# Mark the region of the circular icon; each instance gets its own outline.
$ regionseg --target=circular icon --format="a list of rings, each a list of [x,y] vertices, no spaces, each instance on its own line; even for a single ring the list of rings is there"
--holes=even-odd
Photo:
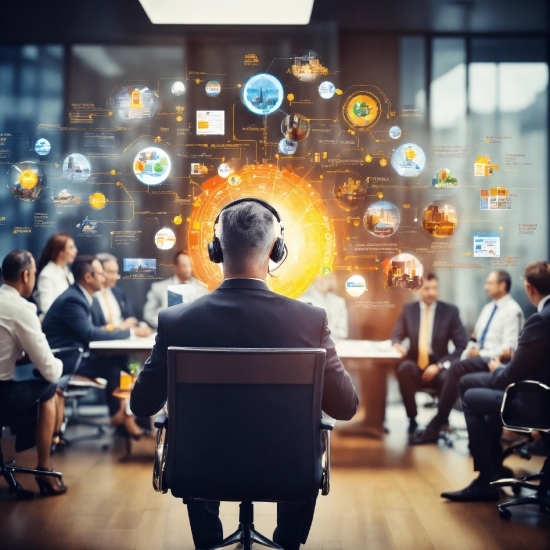
[[[236,174],[233,174],[228,177],[228,181],[229,185],[233,186],[237,186],[239,185],[241,181],[241,177],[240,176]]]
[[[436,172],[434,177],[432,180],[432,186],[436,188],[441,188],[454,189],[458,184],[458,180],[453,175],[448,168],[442,168]]]
[[[324,65],[322,59],[316,52],[309,50],[302,50],[291,57],[290,67],[290,71],[297,80],[308,83],[313,82],[321,75],[328,75],[329,71]]]
[[[358,297],[362,295],[366,290],[366,283],[364,278],[358,275],[352,275],[346,282],[346,291],[350,296],[354,297]]]
[[[369,206],[365,212],[363,219],[364,227],[372,234],[378,237],[388,237],[394,234],[398,229],[400,222],[400,216],[397,207],[393,204],[387,201],[378,201]]]
[[[148,147],[139,152],[134,159],[133,169],[138,180],[147,185],[160,185],[169,175],[171,167],[171,162],[167,153],[160,149],[155,147]]]
[[[367,184],[357,173],[349,172],[351,173],[339,175],[334,186],[334,195],[338,204],[343,210],[348,211],[354,210],[367,195]]]
[[[389,134],[392,139],[398,139],[401,137],[402,133],[401,128],[397,126],[392,126],[389,131]]]
[[[319,85],[318,92],[321,98],[325,99],[329,99],[333,97],[336,91],[335,85],[331,82],[327,81],[324,81]]]
[[[287,155],[292,155],[296,152],[298,144],[297,142],[290,139],[283,138],[278,145],[278,149],[280,153]]]
[[[122,122],[138,123],[150,120],[155,114],[158,102],[156,93],[152,91],[149,87],[141,84],[122,87],[116,94],[112,102],[112,112],[114,117]]]
[[[37,154],[43,156],[47,155],[50,151],[51,149],[51,145],[50,143],[47,139],[43,138],[39,138],[35,143],[34,148]]]
[[[218,171],[218,175],[223,178],[227,178],[230,174],[231,173],[231,169],[228,164],[223,163],[219,166]]]
[[[180,96],[184,94],[185,94],[186,90],[185,84],[181,81],[177,81],[172,84],[171,91],[174,96]]]
[[[175,245],[176,237],[174,233],[171,229],[167,228],[161,228],[155,235],[155,244],[159,250],[167,250],[171,249]]]
[[[181,225],[183,222],[183,218],[182,216],[178,214],[172,220],[175,225]]]
[[[91,171],[90,163],[83,155],[76,153],[66,157],[63,163],[63,174],[66,179],[71,182],[82,183],[86,181],[89,178]]]
[[[365,91],[350,95],[345,102],[343,108],[343,115],[345,120],[351,127],[364,131],[376,124],[380,118],[382,107],[378,98],[371,92]]]
[[[90,195],[89,200],[90,207],[95,210],[100,210],[104,208],[106,206],[107,200],[104,194],[97,192]]]
[[[24,161],[19,163],[12,165],[7,174],[8,187],[11,192],[13,197],[26,202],[32,202],[39,198],[43,193],[47,183],[47,179],[45,174],[39,165],[31,161]]]
[[[210,97],[215,97],[219,95],[221,91],[221,86],[219,82],[215,81],[210,81],[206,84],[205,88],[206,94]]]
[[[281,130],[285,138],[298,142],[304,139],[309,135],[310,129],[310,125],[307,119],[303,115],[297,114],[290,114],[285,117],[281,125]]]
[[[395,256],[388,261],[385,269],[386,281],[386,288],[416,291],[420,289],[424,285],[423,272],[423,266],[417,258],[407,253],[403,253]]]
[[[397,148],[393,153],[391,162],[393,168],[399,176],[407,177],[416,177],[421,174],[425,167],[426,161],[425,153],[419,146],[412,143],[406,143]]]
[[[422,216],[422,225],[424,230],[433,237],[442,238],[446,238],[454,235],[458,221],[455,206],[444,200],[435,200],[425,207]]]
[[[243,102],[248,109],[255,114],[262,115],[268,115],[278,110],[282,103],[284,95],[282,84],[278,79],[271,75],[266,73],[260,73],[250,78],[245,84],[243,88]]]

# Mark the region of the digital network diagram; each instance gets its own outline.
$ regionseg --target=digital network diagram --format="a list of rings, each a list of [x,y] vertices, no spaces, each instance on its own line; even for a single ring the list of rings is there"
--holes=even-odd
[[[273,290],[291,297],[299,297],[317,277],[341,272],[342,289],[361,307],[373,307],[366,296],[373,286],[391,293],[414,293],[422,287],[426,272],[439,269],[470,269],[514,265],[514,250],[507,248],[506,234],[513,230],[526,239],[538,229],[520,208],[522,194],[538,191],[517,181],[533,167],[513,136],[479,136],[472,144],[430,144],[411,122],[424,114],[411,106],[396,106],[376,83],[367,82],[339,88],[340,73],[326,66],[320,54],[305,49],[288,58],[263,60],[249,52],[242,61],[242,80],[229,82],[224,74],[208,74],[208,67],[189,68],[179,77],[155,81],[133,80],[120,82],[93,103],[72,103],[67,126],[40,124],[35,131],[0,134],[0,160],[6,168],[5,180],[14,201],[33,203],[28,219],[12,217],[9,203],[0,206],[0,231],[19,233],[67,231],[79,239],[95,239],[101,249],[108,248],[123,260],[123,278],[161,278],[175,248],[187,249],[194,260],[196,274],[212,291],[222,280],[221,268],[208,260],[207,243],[212,239],[215,217],[226,204],[240,197],[256,197],[268,201],[278,210],[284,222],[288,257],[281,266],[272,266],[274,276],[267,281]],[[493,146],[506,140],[510,151],[501,158],[493,158],[500,150]],[[21,142],[28,148],[27,156],[13,158]]]

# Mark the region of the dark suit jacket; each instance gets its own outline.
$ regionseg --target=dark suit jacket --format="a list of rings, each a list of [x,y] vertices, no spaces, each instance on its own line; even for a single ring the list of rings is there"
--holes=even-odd
[[[127,296],[124,290],[115,286],[111,289],[116,300],[120,308],[122,319],[133,317],[131,307],[128,301]],[[93,323],[97,326],[107,326],[107,321],[104,315],[99,302],[94,295],[92,307],[92,317]]]
[[[448,360],[453,361],[459,359],[462,352],[466,347],[467,343],[466,333],[459,316],[459,312],[456,306],[438,300],[435,312],[432,339],[432,354],[429,361],[436,363]],[[400,316],[397,321],[391,336],[392,343],[401,343],[407,336],[410,340],[410,347],[406,358],[418,362],[418,344],[420,325],[420,302],[414,302],[405,305]],[[456,349],[451,355],[448,351],[448,343],[451,339]]]
[[[191,303],[174,306],[160,312],[156,342],[151,354],[138,378],[131,395],[130,406],[136,416],[150,416],[162,408],[167,398],[167,350],[168,346],[193,347],[275,348],[326,348],[326,362],[322,403],[323,410],[336,419],[345,420],[353,418],[358,406],[358,398],[350,378],[338,356],[327,325],[327,317],[324,310],[282,296],[270,291],[264,282],[252,279],[233,279],[224,281],[217,290]]]
[[[129,330],[106,331],[93,324],[91,307],[77,284],[72,285],[56,299],[48,311],[43,321],[42,328],[51,347],[53,348],[78,345],[87,348],[91,340],[111,340],[128,338],[130,334]]]
[[[490,387],[504,390],[509,384],[523,380],[534,380],[550,385],[550,301],[547,301],[540,313],[536,313],[529,317],[522,330],[516,351],[511,362],[503,368],[496,369],[491,376]]]

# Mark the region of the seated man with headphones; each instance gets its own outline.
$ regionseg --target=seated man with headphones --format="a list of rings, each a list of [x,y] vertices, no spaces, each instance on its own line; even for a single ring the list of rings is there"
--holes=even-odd
[[[151,416],[163,407],[167,399],[167,350],[169,346],[194,347],[261,348],[323,348],[327,351],[322,404],[323,411],[336,419],[347,420],[353,417],[358,407],[358,398],[350,378],[337,354],[327,326],[327,316],[324,310],[272,293],[264,282],[269,274],[269,262],[282,263],[287,254],[284,242],[284,227],[278,212],[269,204],[258,199],[246,198],[231,202],[221,211],[214,223],[214,237],[208,248],[210,260],[223,265],[224,280],[218,289],[190,304],[174,306],[160,312],[156,343],[132,392],[130,406],[136,416]],[[315,503],[303,505],[278,504],[277,523],[273,540],[286,550],[296,550],[306,541],[313,518]],[[223,539],[221,523],[218,516],[219,502],[191,501],[187,505],[191,528],[196,548],[210,548],[218,545]],[[280,228],[280,237],[274,235],[274,217]]]

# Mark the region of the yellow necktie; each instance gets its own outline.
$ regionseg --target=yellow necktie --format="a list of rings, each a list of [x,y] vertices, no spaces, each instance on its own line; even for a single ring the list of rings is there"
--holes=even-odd
[[[418,347],[418,365],[421,370],[424,370],[429,364],[429,334],[430,306],[426,304],[424,313],[420,326],[419,340]]]

